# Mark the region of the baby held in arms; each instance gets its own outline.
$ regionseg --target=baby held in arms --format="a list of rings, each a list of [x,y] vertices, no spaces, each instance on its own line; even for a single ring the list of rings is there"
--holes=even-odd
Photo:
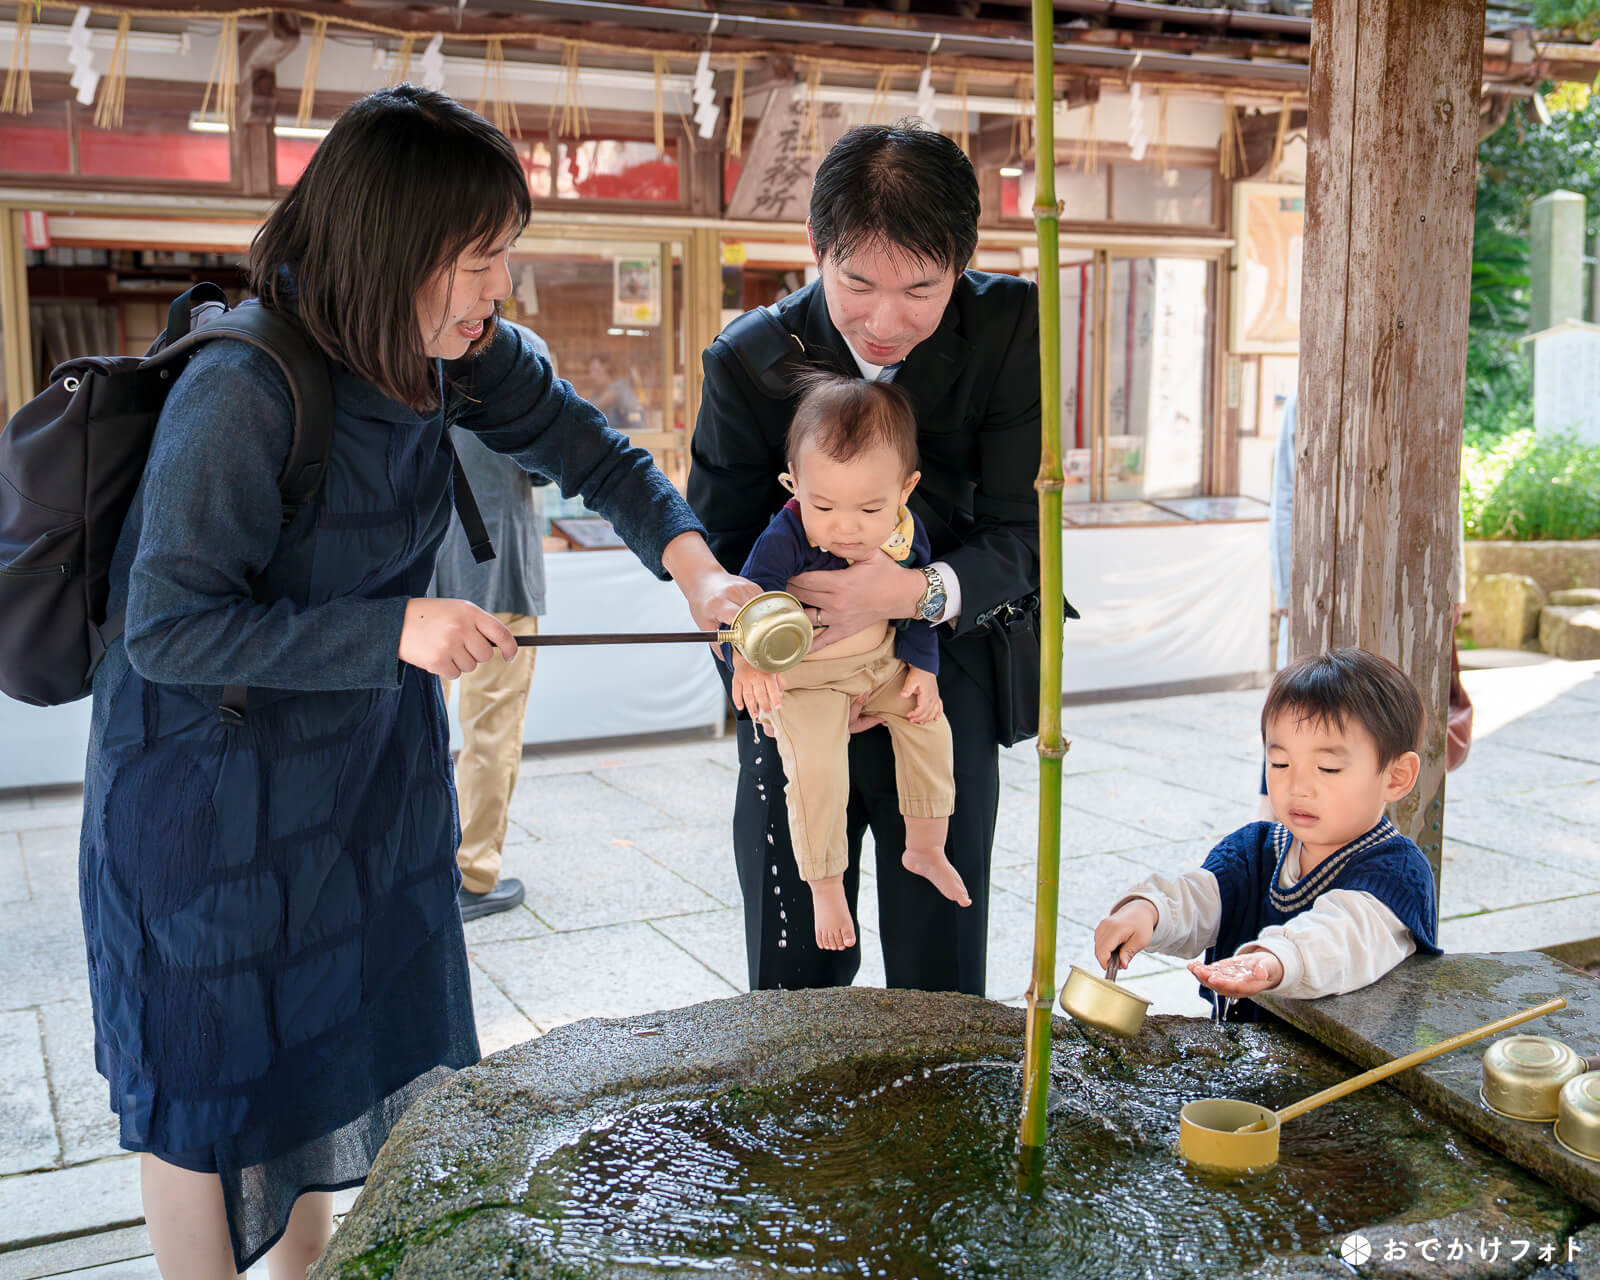
[[[1103,967],[1119,952],[1122,967],[1143,949],[1195,960],[1189,965],[1208,1000],[1241,999],[1263,992],[1303,999],[1347,992],[1373,983],[1415,951],[1436,955],[1436,885],[1426,857],[1384,815],[1385,806],[1409,794],[1418,778],[1423,706],[1414,685],[1396,665],[1358,648],[1340,648],[1298,661],[1280,671],[1269,689],[1261,719],[1269,797],[1279,822],[1256,822],[1225,837],[1198,868],[1173,876],[1153,875],[1127,892],[1095,929],[1094,952]],[[1244,999],[1231,1014],[1240,1021],[1255,1018],[1257,1007]]]
[[[847,950],[857,939],[843,880],[848,863],[846,815],[850,784],[848,758],[852,703],[863,699],[861,715],[886,726],[893,742],[899,803],[906,833],[902,865],[931,882],[945,897],[967,907],[971,899],[944,850],[954,798],[952,738],[938,689],[939,644],[931,623],[914,619],[891,625],[880,622],[814,651],[783,675],[761,672],[733,651],[732,699],[774,737],[784,766],[786,807],[794,855],[812,896],[816,944],[824,950]],[[864,381],[813,371],[801,376],[802,394],[787,437],[788,470],[779,479],[794,496],[774,518],[753,548],[741,574],[767,590],[784,590],[790,578],[802,572],[840,569],[869,557],[886,556],[909,568],[931,559],[928,535],[906,503],[919,478],[914,410],[908,396],[892,383]]]

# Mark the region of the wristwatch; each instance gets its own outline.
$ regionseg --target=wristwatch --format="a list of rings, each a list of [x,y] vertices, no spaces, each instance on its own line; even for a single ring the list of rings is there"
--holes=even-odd
[[[938,618],[945,608],[948,598],[948,593],[943,579],[938,569],[932,566],[924,566],[919,569],[927,581],[927,586],[914,615],[920,620],[931,622]]]

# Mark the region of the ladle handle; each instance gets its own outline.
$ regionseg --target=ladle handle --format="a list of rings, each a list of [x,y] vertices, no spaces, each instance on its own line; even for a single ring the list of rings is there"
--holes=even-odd
[[[516,643],[522,647],[562,645],[596,645],[652,643],[709,642],[726,642],[734,640],[732,631],[706,631],[704,632],[627,634],[621,633],[516,635]]]
[[[1276,1114],[1280,1124],[1425,1061],[1435,1058],[1462,1046],[1543,1015],[1557,1011],[1567,1006],[1564,998],[1556,997],[1540,1005],[1506,1017],[1418,1050],[1349,1079],[1280,1110]]]

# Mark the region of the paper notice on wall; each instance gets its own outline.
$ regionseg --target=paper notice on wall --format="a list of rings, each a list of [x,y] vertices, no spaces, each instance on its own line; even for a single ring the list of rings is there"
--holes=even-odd
[[[851,122],[841,104],[834,102],[815,103],[817,134],[814,145],[807,139],[808,104],[781,90],[771,93],[739,176],[726,216],[730,219],[801,221],[807,216],[812,182],[822,157]]]
[[[661,317],[661,263],[659,255],[622,255],[613,259],[614,277],[613,326],[653,327],[659,325]]]

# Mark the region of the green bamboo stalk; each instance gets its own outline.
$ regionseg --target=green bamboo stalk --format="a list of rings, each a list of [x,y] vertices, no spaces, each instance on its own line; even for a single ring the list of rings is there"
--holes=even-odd
[[[1062,567],[1062,457],[1060,443],[1059,216],[1054,179],[1053,86],[1053,12],[1051,0],[1032,0],[1034,69],[1036,189],[1034,211],[1038,243],[1039,330],[1041,381],[1041,465],[1034,485],[1038,493],[1041,570],[1041,655],[1038,754],[1040,758],[1038,849],[1033,975],[1028,989],[1023,1111],[1019,1136],[1025,1153],[1042,1147],[1045,1140],[1051,1042],[1051,1013],[1055,996],[1055,963],[1060,847],[1061,761],[1065,751],[1061,729],[1061,695],[1063,618]]]

